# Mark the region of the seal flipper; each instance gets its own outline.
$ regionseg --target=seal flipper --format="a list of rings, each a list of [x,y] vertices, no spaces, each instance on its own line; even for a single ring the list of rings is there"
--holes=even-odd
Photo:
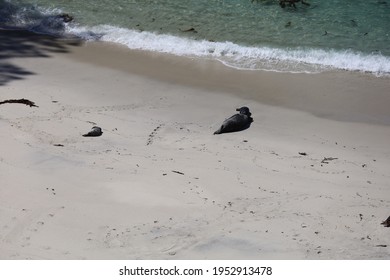
[[[224,128],[224,125],[222,125],[218,130],[214,132],[214,136],[216,134],[221,134]]]

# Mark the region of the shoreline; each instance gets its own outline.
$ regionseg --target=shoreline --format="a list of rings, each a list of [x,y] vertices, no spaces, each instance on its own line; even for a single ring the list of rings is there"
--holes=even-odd
[[[217,92],[227,93],[272,106],[278,106],[310,113],[320,117],[349,122],[361,122],[385,125],[390,125],[390,119],[386,104],[390,104],[390,96],[388,92],[390,81],[390,77],[376,77],[372,74],[346,71],[332,71],[320,73],[287,73],[259,70],[239,70],[225,65],[217,60],[183,57],[170,54],[164,54],[138,50],[130,50],[123,46],[118,44],[102,42],[86,42],[92,48],[78,50],[72,57],[77,60],[109,68],[114,68],[129,73],[178,84],[203,88]],[[166,67],[164,73],[154,70],[154,65],[158,65],[157,69]],[[108,53],[107,57],[96,56],[101,51]],[[368,89],[362,93],[362,88]]]
[[[103,43],[69,44],[65,41],[39,36],[24,42],[20,33],[14,38],[8,34],[4,38],[0,61],[2,78],[0,100],[26,98],[36,103],[37,108],[16,104],[0,104],[0,135],[2,142],[0,149],[0,224],[0,259],[390,259],[388,229],[379,224],[389,216],[390,200],[389,176],[390,156],[388,145],[390,134],[387,88],[390,80],[352,73],[289,74],[235,70],[215,62],[126,50],[122,47]],[[249,106],[255,121],[249,129],[236,133],[213,135],[224,119],[234,114],[237,106]],[[102,127],[104,135],[94,138],[81,137],[95,125]]]

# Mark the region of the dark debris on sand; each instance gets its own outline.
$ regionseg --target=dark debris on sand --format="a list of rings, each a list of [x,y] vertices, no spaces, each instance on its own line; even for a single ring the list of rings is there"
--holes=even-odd
[[[0,102],[0,106],[2,104],[11,103],[15,103],[24,104],[31,107],[38,107],[38,106],[34,104],[36,103],[31,101],[27,99],[22,98],[24,99],[13,99],[5,100]]]

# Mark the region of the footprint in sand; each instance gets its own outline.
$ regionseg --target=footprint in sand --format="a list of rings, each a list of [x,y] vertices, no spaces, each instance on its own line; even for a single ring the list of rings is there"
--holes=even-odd
[[[47,188],[45,189],[53,195],[56,195],[56,192],[54,188],[45,187]]]

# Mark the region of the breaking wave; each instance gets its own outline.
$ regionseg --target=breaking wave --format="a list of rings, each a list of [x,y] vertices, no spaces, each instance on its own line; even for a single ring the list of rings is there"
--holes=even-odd
[[[38,33],[42,33],[57,36],[76,36],[85,40],[90,40],[112,42],[124,45],[131,49],[167,53],[181,56],[198,57],[216,59],[228,66],[239,69],[290,72],[302,72],[313,73],[336,69],[341,70],[371,73],[377,76],[390,76],[390,57],[377,53],[368,54],[356,51],[346,50],[303,48],[282,48],[266,46],[245,46],[230,42],[217,42],[143,31],[129,29],[108,25],[99,25],[90,27],[81,26],[74,22],[66,23],[58,15],[63,12],[58,9],[43,9],[33,5],[17,6],[3,0],[0,10],[0,28],[14,28],[28,30]]]
[[[390,58],[378,53],[366,54],[359,52],[348,50],[343,51],[337,50],[310,49],[306,48],[285,49],[272,47],[265,47],[244,46],[230,42],[215,42],[204,40],[198,40],[166,34],[158,34],[150,32],[132,30],[108,25],[100,25],[89,28],[85,27],[68,26],[67,32],[80,37],[86,40],[97,40],[118,43],[126,46],[131,49],[138,50],[143,50],[166,53],[183,56],[213,58],[219,60],[226,65],[240,69],[261,70],[292,72],[306,72],[311,73],[334,69],[351,71],[368,72],[378,76],[386,76],[390,75]]]

